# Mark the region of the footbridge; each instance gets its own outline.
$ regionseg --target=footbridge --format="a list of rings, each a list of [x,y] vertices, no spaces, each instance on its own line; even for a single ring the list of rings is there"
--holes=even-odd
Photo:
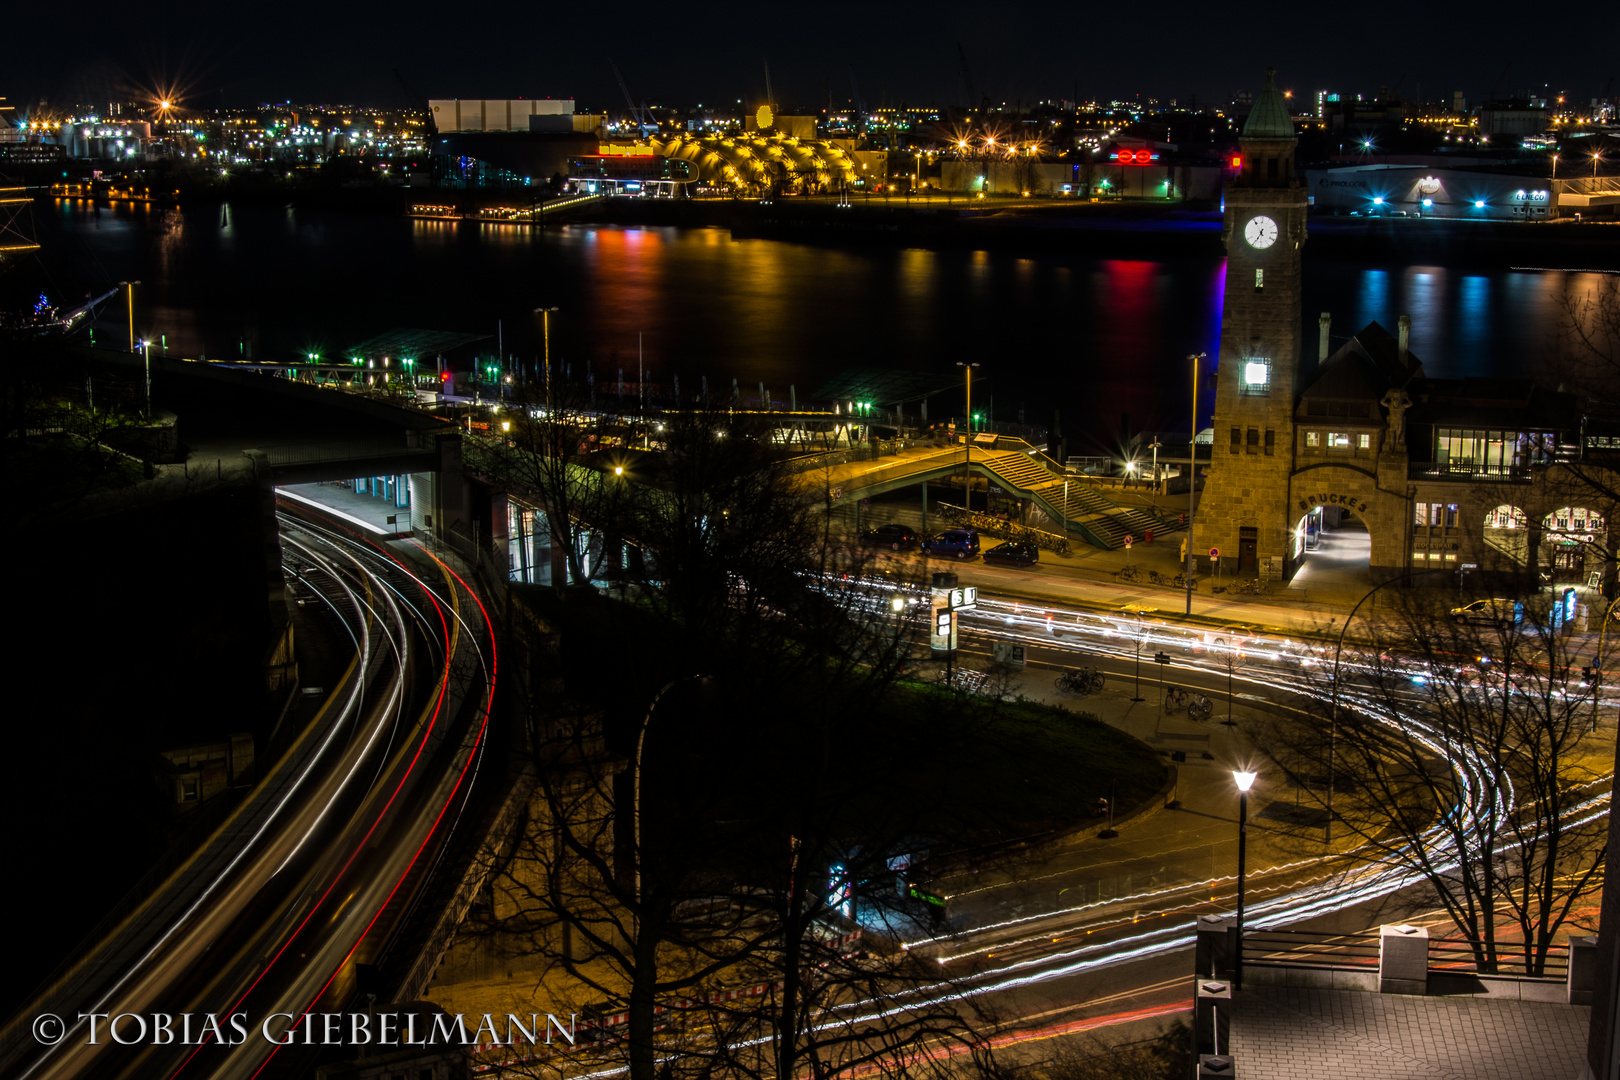
[[[797,463],[805,482],[823,485],[839,499],[871,497],[968,473],[984,476],[1008,493],[1028,500],[1056,523],[1100,549],[1121,548],[1127,535],[1143,536],[1148,529],[1164,534],[1179,528],[1175,520],[1112,499],[1086,477],[1069,474],[1038,449],[1020,440],[1002,440],[992,447],[973,447],[970,455],[965,445],[916,447],[873,459],[832,463],[809,457]]]

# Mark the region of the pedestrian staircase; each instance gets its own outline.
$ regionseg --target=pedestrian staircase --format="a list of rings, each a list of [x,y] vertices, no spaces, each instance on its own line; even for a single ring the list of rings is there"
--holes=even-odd
[[[1055,473],[1032,454],[1018,451],[989,451],[972,456],[972,464],[980,466],[1000,480],[1005,488],[1033,499],[1055,520],[1080,533],[1093,545],[1107,549],[1121,548],[1128,534],[1142,541],[1150,529],[1164,535],[1179,527],[1167,518],[1137,507],[1124,506],[1110,499],[1094,486]]]

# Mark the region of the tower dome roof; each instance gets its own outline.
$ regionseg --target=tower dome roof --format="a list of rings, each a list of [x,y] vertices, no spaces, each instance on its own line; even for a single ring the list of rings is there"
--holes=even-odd
[[[1242,131],[1241,139],[1292,140],[1297,138],[1284,96],[1275,86],[1275,68],[1268,68],[1266,74],[1266,85],[1256,99]]]

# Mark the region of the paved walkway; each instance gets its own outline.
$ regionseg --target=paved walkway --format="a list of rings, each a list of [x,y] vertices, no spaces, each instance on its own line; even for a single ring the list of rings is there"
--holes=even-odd
[[[1584,1068],[1590,1007],[1559,1004],[1450,997],[1391,995],[1355,991],[1270,987],[1242,991],[1236,1007],[1230,1047],[1239,1077],[1251,1080],[1577,1080]]]

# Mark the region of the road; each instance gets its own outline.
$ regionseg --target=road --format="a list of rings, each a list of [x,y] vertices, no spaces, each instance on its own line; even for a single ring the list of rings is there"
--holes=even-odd
[[[1117,694],[1106,719],[1163,748],[1188,750],[1179,788],[1180,808],[1160,812],[1106,840],[1090,837],[1041,849],[1009,866],[961,870],[927,883],[950,900],[950,934],[919,934],[906,945],[957,976],[938,991],[998,996],[1000,1015],[1019,1017],[1011,1041],[1165,1015],[1187,1007],[1194,917],[1235,909],[1237,806],[1229,769],[1250,766],[1259,756],[1243,735],[1243,721],[1256,712],[1293,714],[1306,723],[1325,722],[1324,692],[1332,686],[1333,652],[1318,639],[1293,638],[1257,628],[1185,623],[1126,604],[1122,610],[996,593],[996,580],[1030,581],[1024,573],[980,567],[960,578],[979,581],[978,608],[960,615],[959,667],[989,669],[994,640],[1022,643],[1031,667],[1014,678],[1007,691],[1050,701],[1062,700],[1052,687],[1054,671],[1075,666],[1098,667]],[[1388,862],[1341,828],[1331,849],[1308,799],[1306,813],[1250,817],[1247,927],[1302,927],[1346,933],[1384,922],[1384,906],[1419,882],[1414,871]],[[1432,674],[1426,664],[1346,649],[1339,677],[1339,705],[1422,734],[1430,702],[1419,685]],[[1475,780],[1489,770],[1464,755],[1457,763],[1464,815],[1501,815],[1512,795]],[[1201,724],[1163,712],[1160,679],[1214,699],[1214,720]],[[1601,791],[1581,812],[1590,818],[1607,813],[1607,782]],[[1590,691],[1576,680],[1567,691],[1578,700],[1590,700]],[[1443,852],[1448,836],[1436,827],[1429,842]],[[1233,705],[1240,723],[1232,728],[1218,722]],[[1095,699],[1069,698],[1076,708],[1093,707]],[[1287,804],[1286,793],[1270,792],[1266,801]],[[894,579],[874,579],[875,589],[894,588]],[[1616,695],[1602,694],[1606,714]]]
[[[453,569],[424,550],[375,545],[305,516],[282,515],[284,568],[300,589],[336,614],[353,645],[353,658],[319,712],[226,822],[144,901],[82,950],[0,1036],[0,1074],[18,1079],[171,1075],[237,1077],[254,1076],[277,1051],[258,1028],[272,1014],[341,1007],[354,986],[355,963],[377,960],[399,915],[452,832],[476,778],[496,678],[492,627],[479,599]],[[155,1013],[247,1017],[251,1036],[233,1045],[233,1032],[196,1030],[194,1040],[157,1045]],[[92,1042],[87,1014],[129,1018]],[[46,1013],[64,1018],[60,1027],[29,1030]],[[38,1035],[58,1035],[55,1045],[41,1046]]]

